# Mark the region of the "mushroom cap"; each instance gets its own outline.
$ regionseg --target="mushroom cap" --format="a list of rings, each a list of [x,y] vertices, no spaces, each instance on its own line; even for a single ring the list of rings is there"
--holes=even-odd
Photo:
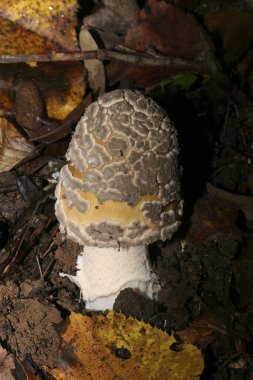
[[[146,245],[154,241],[170,239],[179,226],[182,213],[182,201],[180,191],[180,171],[178,163],[178,153],[177,132],[167,115],[158,104],[138,91],[124,90],[116,90],[102,96],[88,107],[84,115],[78,123],[66,155],[68,163],[61,169],[58,184],[56,190],[56,215],[60,223],[61,232],[66,232],[68,238],[80,244],[104,247]]]

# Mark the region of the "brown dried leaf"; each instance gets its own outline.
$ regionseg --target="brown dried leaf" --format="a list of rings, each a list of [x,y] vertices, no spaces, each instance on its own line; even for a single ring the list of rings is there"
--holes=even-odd
[[[185,239],[190,241],[207,240],[215,240],[220,239],[224,240],[224,237],[231,238],[231,241],[239,240],[241,235],[240,231],[235,224],[235,222],[239,215],[237,207],[231,202],[219,199],[208,195],[198,200],[195,205],[191,219],[191,224]]]
[[[102,61],[96,59],[92,60],[85,60],[84,65],[88,72],[88,77],[90,86],[94,94],[101,95],[105,92],[105,74],[104,65]],[[98,46],[95,40],[89,30],[83,27],[79,35],[79,41],[81,50],[86,51],[93,50],[97,50]]]
[[[135,14],[140,10],[136,0],[127,0],[129,1],[121,0],[102,0],[100,6],[96,8],[94,12],[83,19],[83,28],[81,31],[79,39],[82,50],[88,50],[93,47],[86,41],[84,44],[83,38],[87,39],[88,36],[83,35],[83,29],[90,32],[96,36],[96,45],[93,46],[97,49],[97,43],[99,43],[98,47],[101,48],[113,49],[118,45],[123,45],[123,37],[126,33]],[[102,66],[106,73],[107,80],[110,87],[123,78],[128,71],[130,65],[116,60],[108,62],[104,67],[104,63],[100,63],[100,66],[94,59],[94,68],[87,62],[85,65],[91,75],[94,70],[94,76],[102,77]],[[96,88],[91,81],[92,89]],[[99,74],[95,72],[101,72]]]
[[[216,316],[210,313],[208,313],[196,319],[191,326],[183,330],[177,332],[177,335],[184,341],[188,341],[198,345],[203,348],[206,348],[209,344],[213,342],[219,333],[225,334],[226,332],[224,323]]]
[[[127,46],[129,47],[143,52],[154,48],[162,54],[191,59],[195,58],[201,52],[201,45],[200,28],[193,18],[185,13],[179,8],[167,3],[164,1],[148,0],[149,10],[145,9],[140,11],[134,19],[131,27],[128,31],[125,40]]]
[[[30,79],[26,79],[21,81],[18,87],[16,94],[15,102],[16,114],[16,120],[21,127],[25,129],[28,133],[31,138],[34,131],[41,128],[41,119],[43,115],[44,107],[42,96],[39,87],[36,82]]]
[[[16,127],[7,120],[3,118],[0,118],[0,172],[7,171],[11,170],[13,167],[19,163],[32,152],[35,150],[33,144],[28,142],[21,134],[16,128]]]
[[[127,47],[143,52],[156,49],[155,50],[162,54],[189,59],[195,58],[202,52],[203,48],[201,36],[201,29],[192,16],[185,13],[179,8],[160,0],[148,0],[148,8],[142,10],[137,14],[132,23],[131,27],[128,31],[125,38],[125,43]],[[149,85],[165,77],[171,72],[167,69],[159,70],[156,68],[145,68],[136,66],[131,70],[130,75],[136,82],[142,85]]]

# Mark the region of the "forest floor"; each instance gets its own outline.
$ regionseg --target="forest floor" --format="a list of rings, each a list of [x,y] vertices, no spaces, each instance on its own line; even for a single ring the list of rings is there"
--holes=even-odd
[[[204,2],[198,1],[156,2],[150,0],[138,3],[142,10],[128,9],[129,20],[135,15],[134,22],[127,21],[121,30],[116,21],[110,28],[110,38],[101,31],[105,47],[110,48],[114,40],[139,51],[157,51],[161,54],[190,60],[192,68],[181,66],[160,68],[143,66],[120,61],[106,62],[105,67],[87,68],[89,76],[95,75],[97,81],[88,83],[95,94],[104,86],[107,91],[118,88],[137,88],[155,100],[167,111],[178,130],[182,165],[182,189],[185,205],[181,227],[170,241],[150,245],[150,258],[160,279],[161,289],[158,301],[149,300],[129,289],[121,291],[114,305],[114,310],[143,321],[175,335],[180,340],[190,341],[200,348],[204,356],[205,367],[200,379],[220,380],[253,379],[253,167],[253,126],[252,73],[253,10],[249,1],[242,2],[240,8],[235,1]],[[65,153],[80,110],[75,114],[67,125],[62,123],[54,136],[51,129],[46,131],[50,139],[45,142],[40,131],[31,133],[19,110],[20,104],[16,101],[14,118],[23,129],[24,135],[36,140],[38,155],[27,162],[18,163],[12,170],[0,172],[0,341],[4,349],[16,355],[18,362],[14,372],[17,379],[32,379],[28,373],[35,373],[42,379],[50,378],[42,369],[45,364],[51,368],[55,365],[61,338],[60,332],[69,315],[74,312],[90,315],[87,311],[76,286],[67,278],[58,276],[60,272],[71,274],[75,273],[75,262],[80,250],[79,245],[61,238],[54,210],[55,175],[65,162]],[[101,21],[101,14],[80,8],[80,19],[87,11],[92,18],[91,26]],[[41,77],[31,72],[31,78],[38,84],[42,94],[46,87]],[[201,70],[191,61],[201,54]],[[80,112],[92,101],[88,94]],[[18,76],[19,83],[23,80],[24,70],[21,66]],[[32,100],[24,97],[22,106],[28,107]],[[176,19],[182,27],[179,32],[171,20]],[[180,47],[172,43],[176,38]]]

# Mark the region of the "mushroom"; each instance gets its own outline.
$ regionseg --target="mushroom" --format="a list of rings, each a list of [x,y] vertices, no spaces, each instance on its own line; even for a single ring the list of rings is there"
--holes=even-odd
[[[152,268],[148,258],[148,245],[154,241],[170,239],[179,226],[182,213],[182,201],[180,191],[180,172],[178,162],[177,132],[167,115],[155,102],[138,91],[124,90],[116,90],[102,96],[88,107],[84,115],[78,123],[66,155],[67,163],[60,171],[59,182],[56,188],[56,215],[60,223],[60,231],[66,234],[67,238],[83,246],[83,250],[77,260],[77,276],[66,275],[79,287],[87,309],[94,310],[112,309],[114,301],[121,290],[129,287],[151,298],[155,298],[160,289],[158,278]]]

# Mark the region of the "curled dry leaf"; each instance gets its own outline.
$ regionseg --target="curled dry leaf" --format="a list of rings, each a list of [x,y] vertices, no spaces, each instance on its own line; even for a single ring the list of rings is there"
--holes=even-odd
[[[46,370],[57,380],[78,379],[97,379],[110,380],[115,378],[125,380],[131,380],[136,378],[140,380],[172,379],[189,380],[198,379],[203,369],[203,358],[200,351],[193,344],[183,344],[179,352],[173,351],[173,345],[176,341],[174,337],[156,328],[132,318],[127,318],[121,313],[109,312],[106,316],[102,315],[84,316],[80,314],[71,314],[67,328],[62,337],[61,351],[58,360],[58,368]]]
[[[105,92],[105,74],[104,65],[102,61],[95,59],[93,60],[85,60],[84,63],[86,69],[88,73],[88,78],[90,86],[94,94],[101,95]],[[84,51],[95,50],[99,48],[95,40],[89,30],[84,27],[81,30],[79,37],[79,41],[81,50]]]
[[[20,126],[26,130],[30,137],[33,137],[36,130],[40,129],[41,125],[41,119],[43,115],[44,107],[42,96],[39,87],[36,82],[30,79],[26,79],[21,81],[16,92],[15,104],[16,108],[16,120]]]
[[[33,144],[27,141],[16,128],[13,124],[10,123],[7,119],[1,118],[0,121],[0,172],[8,171],[10,170],[19,163],[25,158],[32,152],[35,150]]]
[[[135,14],[140,10],[136,0],[127,0],[129,1],[121,0],[102,0],[100,6],[96,8],[94,12],[83,19],[83,28],[80,34],[80,45],[82,50],[90,50],[93,46],[88,43],[86,33],[93,33],[97,36],[99,36],[100,46],[98,47],[104,47],[107,49],[113,49],[118,45],[123,45],[123,39]],[[114,85],[125,76],[129,68],[129,64],[116,60],[108,61],[104,67],[104,62],[97,63],[94,59],[94,68],[88,62],[84,65],[88,70],[90,76],[92,75],[102,79],[102,71],[101,67],[103,67],[106,73],[106,78],[110,87]],[[90,84],[93,90],[95,90],[90,77]],[[85,37],[86,42],[82,41]],[[82,31],[85,30],[86,34]]]

